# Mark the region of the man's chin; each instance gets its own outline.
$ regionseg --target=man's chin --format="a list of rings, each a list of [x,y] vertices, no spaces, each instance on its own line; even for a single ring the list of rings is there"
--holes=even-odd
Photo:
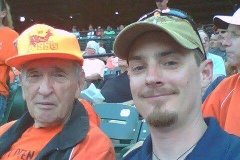
[[[168,127],[176,123],[178,119],[178,117],[177,113],[171,112],[164,112],[158,111],[154,111],[148,115],[146,119],[147,122],[150,126],[158,128],[161,127]]]

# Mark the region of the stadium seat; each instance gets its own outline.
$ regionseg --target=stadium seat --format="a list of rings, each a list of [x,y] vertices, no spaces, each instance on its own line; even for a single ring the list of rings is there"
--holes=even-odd
[[[94,107],[95,110],[100,117],[101,118],[101,122],[100,127],[103,131],[113,142],[117,157],[118,159],[123,153],[121,151],[123,148],[135,143],[136,143],[137,137],[139,133],[140,126],[138,112],[137,112],[135,107],[117,103],[103,103],[99,104],[95,104]]]
[[[13,90],[10,91],[10,95],[7,102],[7,109],[6,107],[5,115],[0,125],[4,124],[5,123],[10,121],[15,120],[21,117],[22,115],[26,110],[26,104],[24,100],[23,99],[22,94],[22,90],[21,86],[17,85],[16,88],[13,88],[9,87]]]

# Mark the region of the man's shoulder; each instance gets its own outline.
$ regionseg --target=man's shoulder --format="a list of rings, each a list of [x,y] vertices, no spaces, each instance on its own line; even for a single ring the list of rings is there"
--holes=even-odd
[[[136,146],[135,144],[124,156],[123,160],[146,160],[151,159],[152,155],[152,140],[150,135],[142,142],[138,142]]]
[[[141,146],[137,148],[128,153],[124,158],[123,156],[123,160],[139,160],[139,158],[138,153],[139,155],[142,147]]]
[[[208,127],[207,131],[206,131],[204,136],[202,139],[206,142],[204,143],[208,142],[209,144],[213,142],[211,141],[215,141],[217,143],[213,144],[219,147],[217,148],[221,148],[222,147],[228,149],[239,148],[239,152],[240,150],[240,137],[230,134],[223,130],[219,125],[219,124],[215,118],[205,118],[205,122],[207,123]],[[240,152],[239,153],[240,155]]]
[[[139,154],[143,144],[143,141],[140,141],[138,142],[131,147],[123,156],[123,160],[130,160],[130,159],[132,160],[137,159],[135,160],[139,160],[138,155]]]
[[[99,141],[100,143],[100,141],[104,142],[111,143],[111,142],[107,135],[95,124],[91,122],[90,121],[90,126],[88,134],[87,132],[87,136],[88,136],[92,139],[93,139],[97,138]]]
[[[228,96],[229,92],[233,92],[232,91],[236,86],[236,85],[240,84],[238,81],[238,80],[240,76],[240,74],[235,74],[229,77],[224,78],[218,85],[215,90],[210,94],[213,96],[210,96],[214,98],[216,97],[212,95],[219,95],[220,97],[218,98],[222,97],[220,95],[223,95],[224,98],[227,93]]]
[[[78,158],[87,159],[99,159],[113,160],[115,156],[114,151],[114,149],[111,141],[94,123],[93,125],[90,121],[90,127],[88,132],[86,136],[83,141],[82,141],[75,147],[74,152],[73,154],[75,158],[73,159],[80,159]]]

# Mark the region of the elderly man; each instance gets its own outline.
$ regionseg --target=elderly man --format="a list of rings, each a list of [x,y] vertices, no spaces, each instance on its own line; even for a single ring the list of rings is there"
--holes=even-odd
[[[62,30],[56,29],[44,24],[36,24],[24,31],[17,40],[18,55],[6,60],[7,65],[15,67],[21,71],[21,83],[23,91],[23,96],[26,101],[28,112],[16,121],[8,123],[0,128],[0,157],[2,160],[9,159],[35,159],[39,160],[52,159],[74,159],[72,160],[87,159],[110,160],[115,159],[114,152],[111,142],[98,127],[90,122],[86,111],[81,103],[77,99],[80,93],[84,78],[84,73],[82,69],[83,59],[77,39],[73,34]]]
[[[166,13],[160,13],[141,21],[131,24],[121,31],[117,37],[114,44],[114,50],[117,56],[128,61],[129,65],[128,70],[130,85],[134,103],[139,112],[149,125],[150,135],[147,137],[142,146],[129,153],[124,159],[129,160],[181,160],[186,159],[191,160],[195,159],[214,160],[240,159],[240,151],[239,153],[240,142],[239,138],[228,134],[220,128],[217,122],[214,118],[210,118],[204,119],[201,112],[201,88],[207,86],[211,79],[212,69],[210,60],[206,60],[206,54],[200,39],[195,28],[191,25],[194,22],[181,12],[177,15]]]
[[[240,93],[239,89],[240,87],[239,77],[239,73],[237,73],[230,77],[223,80],[207,99],[203,105],[203,112],[204,116],[211,116],[216,117],[220,124],[227,132],[240,136],[240,118],[239,114],[240,110],[240,103],[239,99]],[[238,9],[233,16],[215,16],[213,21],[222,21],[222,24],[228,24],[228,28],[223,40],[222,45],[226,48],[227,60],[229,65],[237,67],[239,72],[240,66],[240,48],[239,50],[240,42],[240,9]]]

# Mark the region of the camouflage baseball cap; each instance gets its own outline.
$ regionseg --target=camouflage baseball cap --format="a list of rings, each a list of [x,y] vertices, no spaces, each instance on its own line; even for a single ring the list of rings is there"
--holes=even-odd
[[[190,49],[200,49],[201,52],[203,57],[206,57],[204,49],[200,38],[198,34],[190,22],[186,19],[185,19],[170,15],[161,15],[161,13],[160,13],[155,12],[153,16],[148,18],[143,21],[139,21],[131,24],[127,26],[119,33],[114,42],[113,49],[114,49],[114,53],[120,58],[126,60],[128,59],[129,51],[130,47],[133,42],[138,36],[150,31],[156,31],[165,32],[174,39],[178,43],[185,48]]]

